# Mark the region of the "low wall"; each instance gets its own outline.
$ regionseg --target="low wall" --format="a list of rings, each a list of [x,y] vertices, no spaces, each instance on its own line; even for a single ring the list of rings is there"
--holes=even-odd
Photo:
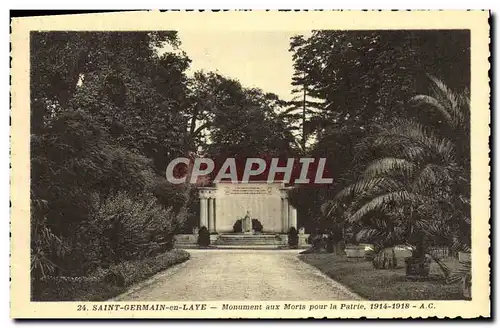
[[[347,258],[364,258],[367,252],[373,249],[373,245],[369,244],[361,244],[359,245],[347,245],[345,250]],[[412,251],[406,247],[402,246],[398,246],[394,247],[395,258],[401,258],[403,259],[412,255]],[[386,251],[390,251],[389,247]]]
[[[197,242],[197,236],[199,235],[191,234],[176,234],[174,238],[175,242],[174,243],[175,245],[188,244],[196,244]]]

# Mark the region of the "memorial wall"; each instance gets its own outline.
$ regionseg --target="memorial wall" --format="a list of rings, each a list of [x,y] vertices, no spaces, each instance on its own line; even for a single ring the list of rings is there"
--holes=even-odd
[[[233,231],[233,226],[236,220],[242,218],[249,210],[251,219],[258,219],[262,224],[266,232],[282,232],[281,207],[281,195],[280,188],[283,186],[279,183],[270,184],[264,183],[253,183],[243,184],[219,183],[216,187],[216,203],[215,210],[217,232],[226,232]]]
[[[281,182],[269,183],[265,182],[259,182],[241,183],[221,182],[215,185],[215,187],[203,188],[200,191],[200,226],[207,226],[211,232],[216,232],[220,233],[229,232],[233,232],[233,226],[237,220],[243,218],[248,210],[252,219],[258,219],[263,226],[263,231],[280,233],[287,232],[290,226],[296,226],[296,210],[288,205],[288,199],[287,190]]]

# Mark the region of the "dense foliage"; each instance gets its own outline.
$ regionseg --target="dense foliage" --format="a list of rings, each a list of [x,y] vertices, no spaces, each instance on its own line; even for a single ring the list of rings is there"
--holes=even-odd
[[[176,264],[186,261],[190,258],[190,254],[183,250],[176,249],[169,252],[160,254],[143,259],[130,261],[121,262],[106,269],[97,270],[92,276],[77,277],[55,276],[47,276],[42,279],[41,285],[42,289],[40,295],[40,299],[44,301],[105,301],[124,292],[126,288]]]
[[[469,39],[469,31],[315,31],[308,37],[298,35],[291,40],[294,68],[293,84],[298,98],[286,103],[275,95],[255,88],[246,88],[238,81],[213,72],[197,72],[188,77],[190,61],[174,31],[158,32],[36,32],[31,35],[31,228],[32,276],[36,283],[48,276],[82,276],[128,261],[137,261],[157,255],[172,247],[172,234],[191,231],[198,223],[197,187],[210,181],[199,181],[198,185],[171,185],[164,177],[165,166],[175,157],[210,156],[216,160],[228,157],[289,157],[296,156],[325,157],[334,181],[333,185],[295,188],[290,195],[291,204],[299,210],[299,225],[320,235],[327,234],[329,249],[343,240],[352,242],[369,241],[381,249],[403,242],[410,243],[422,255],[430,247],[443,243],[458,250],[468,250],[470,246],[470,176]],[[254,231],[263,230],[259,222],[253,222]],[[40,293],[35,282],[34,295]]]
[[[299,239],[298,234],[298,233],[295,227],[291,227],[288,232],[288,244],[290,248],[297,248]]]
[[[91,274],[96,270],[128,260],[138,260],[172,249],[172,233],[180,228],[188,217],[180,211],[186,202],[185,190],[169,185],[163,177],[163,171],[169,159],[185,152],[181,141],[187,123],[188,94],[186,71],[190,60],[181,52],[168,52],[160,56],[156,49],[169,43],[175,49],[180,45],[176,32],[158,32],[99,33],[95,32],[39,32],[31,34],[31,164],[32,232],[31,237],[33,292],[35,298],[40,296],[39,280],[48,276],[77,276]]]
[[[197,243],[200,247],[208,247],[210,244],[210,234],[208,230],[205,226],[202,226],[199,230],[198,234]]]
[[[403,243],[413,246],[415,257],[422,257],[433,246],[449,246],[455,250],[470,251],[470,169],[469,124],[470,112],[468,91],[470,66],[469,31],[314,31],[309,37],[297,36],[291,40],[295,72],[293,83],[302,99],[304,115],[297,115],[297,102],[290,105],[289,116],[299,121],[307,141],[306,153],[326,156],[334,176],[334,184],[325,188],[298,188],[292,193],[291,201],[307,219],[300,224],[342,237],[349,242],[369,242],[375,244],[377,251]]]
[[[251,222],[252,230],[256,232],[262,232],[264,228],[262,224],[259,219],[253,218],[255,219],[251,219]],[[243,231],[242,220],[244,219],[238,219],[233,225],[233,232],[241,232]]]

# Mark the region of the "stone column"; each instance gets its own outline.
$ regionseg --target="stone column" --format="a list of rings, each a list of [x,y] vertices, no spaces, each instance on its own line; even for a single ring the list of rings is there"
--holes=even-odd
[[[289,208],[288,199],[285,194],[285,196],[282,199],[282,232],[287,233],[289,228],[289,224],[288,209]]]
[[[207,200],[206,196],[202,195],[200,195],[200,228],[204,226],[208,229],[208,207]]]
[[[297,209],[291,205],[289,205],[289,228],[294,227],[297,229]]]
[[[208,201],[209,208],[208,217],[208,224],[209,232],[216,232],[215,221],[215,199],[213,198],[209,198]]]

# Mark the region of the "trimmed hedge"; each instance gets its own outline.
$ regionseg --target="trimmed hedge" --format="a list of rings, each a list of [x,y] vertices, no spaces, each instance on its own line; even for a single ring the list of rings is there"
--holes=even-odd
[[[252,230],[253,230],[256,232],[262,232],[263,230],[263,226],[260,220],[253,218],[255,219],[251,219]],[[233,232],[237,233],[241,233],[243,230],[242,223],[242,219],[237,219],[233,226]]]
[[[200,247],[208,247],[210,244],[210,234],[208,230],[205,226],[202,226],[199,231],[198,236],[197,242]]]
[[[131,261],[127,261],[112,266],[108,269],[101,269],[95,272],[94,275],[87,277],[47,277],[42,280],[42,295],[40,301],[100,301],[109,299],[124,292],[127,287],[144,280],[159,272],[189,259],[190,254],[184,250],[174,249],[174,250],[152,257],[141,260]]]
[[[297,248],[298,246],[298,233],[295,227],[291,227],[288,232],[288,244],[290,248]]]
[[[126,261],[110,267],[109,271],[114,275],[119,277],[118,281],[123,281],[114,284],[120,285],[129,286],[145,279],[165,269],[188,260],[190,256],[188,252],[176,249],[166,253],[161,254],[157,256],[137,261]],[[105,278],[110,279],[110,274]]]

